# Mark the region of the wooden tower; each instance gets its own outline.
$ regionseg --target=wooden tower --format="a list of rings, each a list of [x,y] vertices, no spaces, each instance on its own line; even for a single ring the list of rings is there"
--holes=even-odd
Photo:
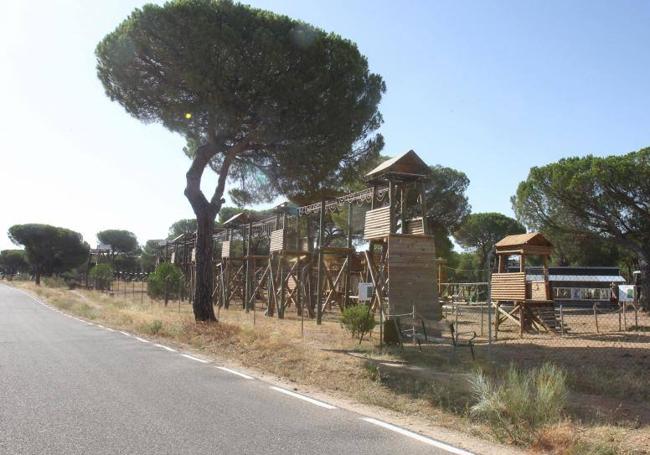
[[[375,194],[378,187],[388,185],[387,197],[380,201],[373,197],[370,210],[366,212],[364,238],[371,243],[366,258],[375,290],[378,304],[388,319],[407,317],[411,315],[433,329],[441,316],[437,290],[437,276],[434,237],[429,234],[426,219],[426,206],[424,194],[424,181],[429,174],[429,168],[413,150],[386,161],[371,171],[366,176]]]

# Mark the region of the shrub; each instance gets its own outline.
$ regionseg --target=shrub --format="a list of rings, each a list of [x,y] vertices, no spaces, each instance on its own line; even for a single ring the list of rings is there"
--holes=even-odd
[[[161,330],[163,326],[163,322],[157,319],[150,322],[144,324],[141,328],[142,330],[151,335],[155,335],[159,333]]]
[[[169,263],[161,263],[154,272],[149,275],[147,287],[149,296],[153,298],[164,298],[166,305],[170,298],[178,298],[183,285],[183,275],[180,269],[173,264]]]
[[[522,445],[529,444],[536,440],[542,427],[557,422],[561,419],[567,396],[566,373],[550,363],[546,363],[540,367],[526,371],[522,371],[511,365],[502,381],[498,382],[487,377],[481,372],[477,372],[470,381],[476,402],[471,409],[470,414],[485,421],[498,440],[507,440]]]
[[[108,264],[98,264],[91,269],[89,273],[89,278],[93,281],[95,289],[101,290],[105,290],[109,289],[114,276],[112,267]]]
[[[371,332],[374,328],[376,323],[375,322],[374,314],[367,305],[363,304],[349,306],[343,310],[341,318],[341,324],[351,335],[353,337]]]
[[[69,289],[75,289],[80,283],[80,275],[76,269],[72,269],[61,274],[61,276]]]

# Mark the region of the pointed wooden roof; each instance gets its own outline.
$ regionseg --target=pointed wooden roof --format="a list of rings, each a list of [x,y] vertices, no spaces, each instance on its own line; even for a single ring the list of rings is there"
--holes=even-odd
[[[523,234],[509,235],[504,238],[495,244],[497,254],[520,254],[543,255],[549,255],[552,253],[553,245],[540,233],[534,232]]]
[[[429,166],[412,150],[411,150],[385,161],[366,174],[366,179],[370,180],[379,179],[390,175],[402,178],[412,179],[416,179],[424,177],[430,173]]]
[[[250,215],[250,214],[244,211],[234,215],[223,223],[223,227],[239,226],[237,225],[247,224],[250,222],[254,221]]]

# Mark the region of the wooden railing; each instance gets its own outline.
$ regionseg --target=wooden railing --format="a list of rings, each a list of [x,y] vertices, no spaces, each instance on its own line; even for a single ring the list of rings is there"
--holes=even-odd
[[[364,239],[368,240],[387,237],[390,233],[390,208],[387,206],[376,209],[367,211],[365,216]]]
[[[284,229],[278,229],[271,232],[270,243],[270,251],[272,252],[279,251],[283,250],[285,246],[284,244],[285,238],[284,233]]]
[[[491,292],[492,301],[522,301],[526,299],[526,276],[525,272],[517,272],[513,273],[492,273]]]

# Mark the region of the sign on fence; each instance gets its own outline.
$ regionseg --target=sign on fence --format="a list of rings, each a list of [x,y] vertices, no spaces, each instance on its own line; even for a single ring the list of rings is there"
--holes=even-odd
[[[620,302],[630,302],[634,301],[635,285],[618,285],[618,291],[619,295],[618,298]]]

